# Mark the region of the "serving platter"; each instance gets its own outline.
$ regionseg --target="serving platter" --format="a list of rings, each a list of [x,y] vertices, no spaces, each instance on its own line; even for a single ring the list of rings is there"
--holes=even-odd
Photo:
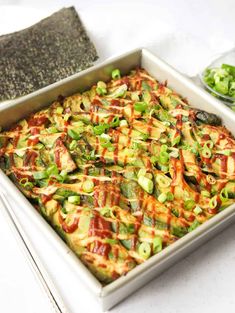
[[[70,95],[77,91],[83,91],[99,80],[108,81],[110,76],[111,71],[115,68],[119,68],[123,74],[126,74],[132,69],[139,67],[146,69],[151,75],[161,81],[167,80],[169,86],[188,99],[192,106],[214,113],[217,112],[222,118],[224,123],[233,134],[235,133],[234,125],[235,119],[231,114],[229,109],[204,91],[199,88],[168,65],[145,49],[138,49],[114,59],[95,66],[79,74],[77,74],[22,98],[16,101],[2,105],[0,109],[0,125],[3,127],[8,127],[23,117],[48,105],[61,94],[65,96]],[[91,292],[100,303],[103,310],[109,309],[123,299],[184,256],[224,228],[235,219],[235,205],[231,206],[195,230],[144,263],[138,266],[125,276],[118,279],[114,282],[104,287],[100,284],[50,227],[12,183],[1,171],[0,174],[0,179],[9,194],[14,194],[14,197],[27,214],[36,224],[39,230],[53,242],[60,254],[73,269],[75,274],[86,283]]]

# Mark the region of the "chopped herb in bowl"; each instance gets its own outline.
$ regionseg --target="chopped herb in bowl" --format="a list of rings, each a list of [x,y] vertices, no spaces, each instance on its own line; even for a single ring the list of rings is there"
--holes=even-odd
[[[227,64],[222,64],[221,67],[216,67],[208,68],[203,72],[202,77],[202,81],[207,89],[209,89],[213,95],[218,97],[225,102],[230,105],[235,104],[235,66]]]

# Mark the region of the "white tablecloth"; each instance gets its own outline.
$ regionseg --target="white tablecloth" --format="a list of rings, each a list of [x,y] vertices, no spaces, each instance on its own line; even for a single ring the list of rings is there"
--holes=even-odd
[[[17,30],[28,26],[63,6],[75,5],[89,33],[97,48],[101,60],[105,59],[136,47],[146,46],[179,70],[191,76],[195,75],[202,68],[217,54],[231,48],[235,44],[234,33],[235,23],[234,19],[235,9],[235,2],[231,0],[217,0],[140,1],[88,0],[72,1],[57,0],[56,4],[51,1],[40,0],[34,3],[29,0],[16,0],[8,1],[0,0],[0,34]],[[228,229],[167,271],[113,309],[113,313],[126,313],[131,312],[142,313],[147,312],[169,313],[224,312],[228,313],[234,312],[235,306],[234,288],[235,266],[235,225],[231,225]],[[51,308],[28,266],[15,241],[8,226],[0,213],[0,233],[1,243],[0,266],[0,312],[9,313],[17,312],[32,313],[51,313]],[[56,253],[43,236],[21,211],[19,207],[13,202],[14,208],[25,228],[30,229],[31,239],[50,269],[51,275],[59,287],[69,307],[73,313],[87,313],[100,312],[96,304],[92,301],[83,285],[78,283],[62,260],[57,257]]]

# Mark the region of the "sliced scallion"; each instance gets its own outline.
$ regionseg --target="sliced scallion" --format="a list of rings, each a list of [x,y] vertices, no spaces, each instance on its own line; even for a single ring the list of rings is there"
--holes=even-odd
[[[196,205],[194,200],[192,199],[189,199],[185,200],[184,204],[184,208],[187,210],[192,210],[195,206]]]
[[[75,140],[79,140],[81,137],[80,133],[79,133],[72,129],[68,129],[68,134],[71,138]]]
[[[134,109],[139,112],[145,112],[148,106],[146,102],[136,102],[134,105]]]
[[[153,240],[153,253],[155,254],[161,251],[162,249],[162,241],[161,237],[155,237]]]
[[[39,172],[34,172],[33,175],[34,179],[38,180],[43,179],[48,177],[48,175],[46,171],[41,171]]]
[[[154,193],[153,192],[153,181],[150,179],[142,175],[141,174],[138,178],[138,182],[141,187],[147,192],[150,194]]]
[[[138,249],[138,253],[141,254],[139,255],[145,259],[148,259],[150,257],[151,253],[151,247],[149,243],[147,242],[143,242],[139,245]]]
[[[166,193],[161,193],[158,197],[158,201],[162,203],[163,203],[167,200],[167,196]]]
[[[111,77],[112,75],[112,79],[116,80],[121,78],[121,74],[119,69],[114,69],[112,72]]]
[[[75,195],[73,196],[69,196],[68,198],[68,202],[74,204],[80,204],[80,196],[79,195]]]
[[[196,205],[196,206],[193,211],[196,215],[198,215],[202,213],[203,211],[200,206]]]
[[[93,192],[94,188],[94,182],[91,180],[85,180],[82,185],[82,188],[84,192],[89,193]]]

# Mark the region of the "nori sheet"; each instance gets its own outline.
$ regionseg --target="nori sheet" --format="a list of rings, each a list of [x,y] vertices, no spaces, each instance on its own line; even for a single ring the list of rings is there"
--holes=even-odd
[[[89,38],[74,7],[64,8],[30,27],[21,31],[6,35],[0,36],[0,101],[12,99],[25,95],[62,79],[87,68],[98,58],[96,50]]]

